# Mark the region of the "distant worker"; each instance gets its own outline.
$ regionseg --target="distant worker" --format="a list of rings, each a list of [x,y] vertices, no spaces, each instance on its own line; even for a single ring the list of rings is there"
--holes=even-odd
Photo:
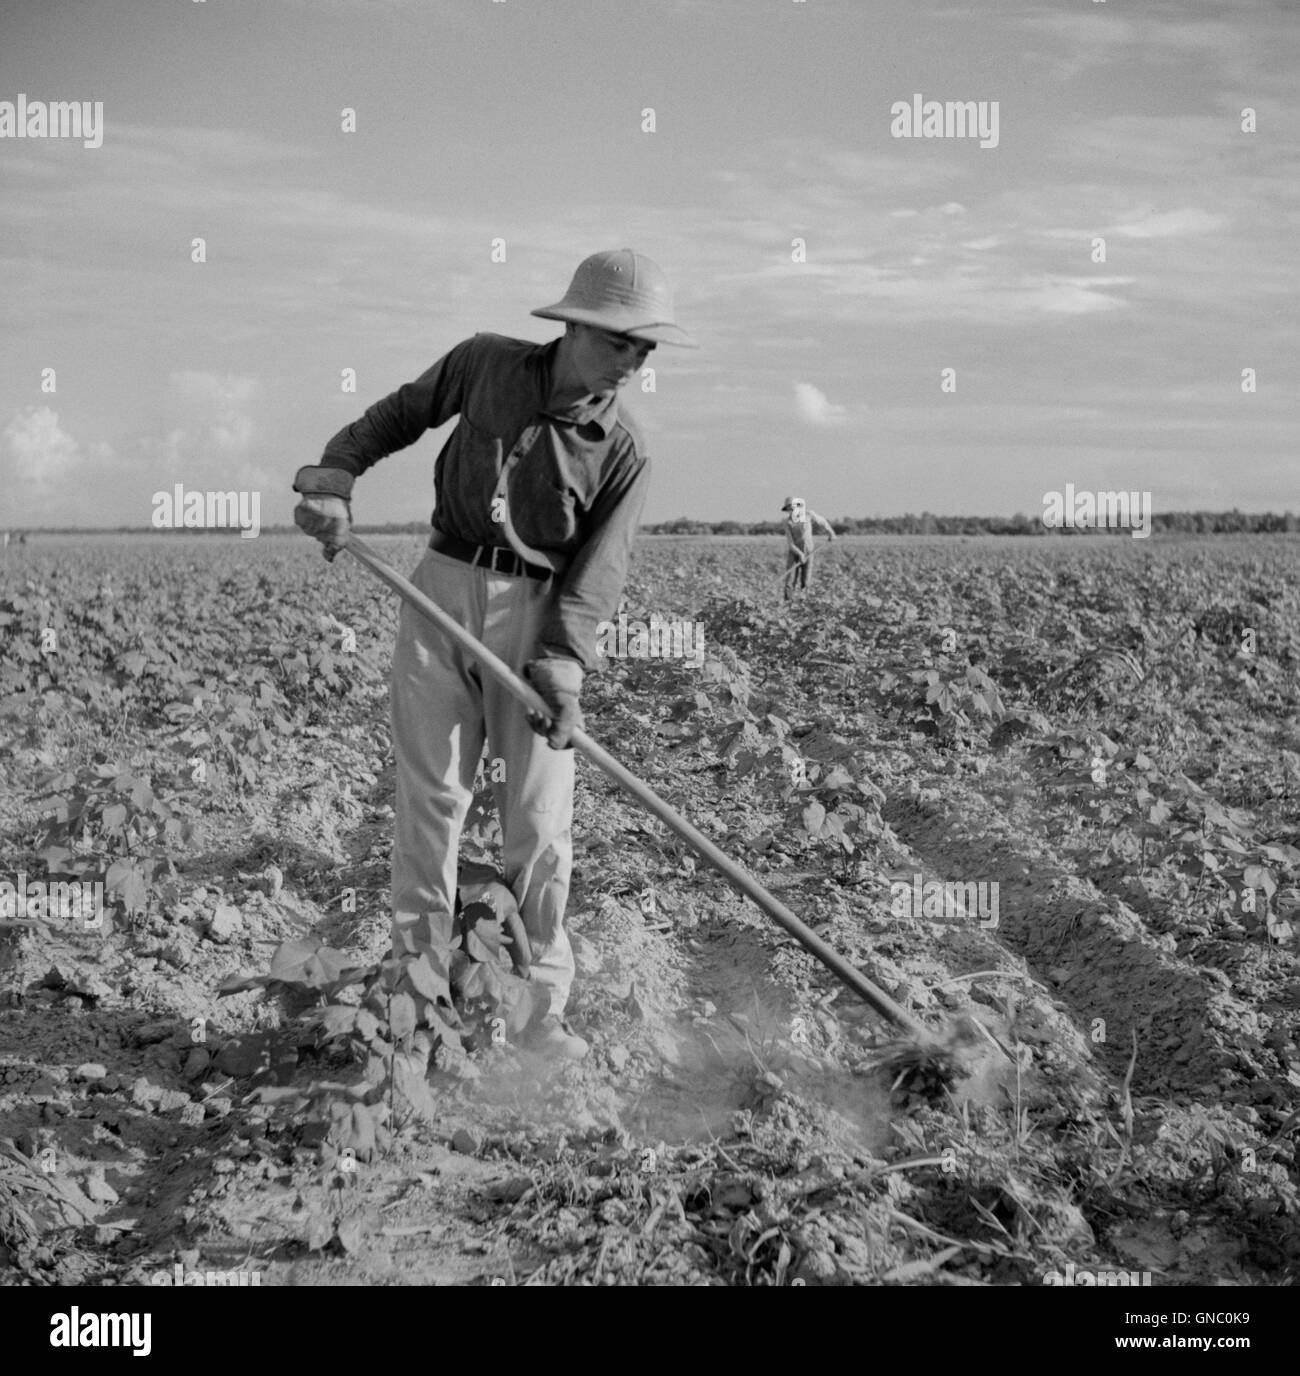
[[[815,550],[813,527],[815,523],[825,531],[832,542],[836,537],[833,528],[824,518],[807,507],[803,499],[798,497],[787,497],[781,509],[790,513],[786,524],[787,546],[786,572],[783,587],[783,600],[790,600],[793,588],[807,589],[810,581]]]

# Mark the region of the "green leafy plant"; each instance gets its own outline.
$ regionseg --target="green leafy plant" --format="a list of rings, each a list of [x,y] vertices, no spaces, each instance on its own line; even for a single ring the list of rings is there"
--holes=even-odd
[[[824,770],[817,763],[806,767],[806,783],[792,792],[787,811],[787,823],[793,835],[816,850],[828,850],[831,861],[839,866],[842,879],[850,874],[862,852],[877,841],[885,830],[879,809],[886,796],[868,780],[854,778],[845,767],[836,765]]]
[[[137,773],[124,762],[99,759],[80,770],[54,773],[44,778],[42,797],[56,801],[44,821],[38,855],[50,875],[104,876],[107,893],[121,901],[128,913],[147,910],[155,880],[161,872],[173,873],[172,853],[192,840],[195,833],[192,803],[181,794],[157,795],[149,773]]]
[[[231,976],[218,987],[219,997],[261,989],[306,1005],[303,1025],[316,1049],[339,1052],[361,1065],[364,1089],[319,1081],[288,1087],[266,1087],[258,1097],[329,1123],[328,1139],[339,1150],[350,1148],[360,1153],[384,1148],[391,1126],[398,1119],[400,1097],[419,1110],[427,1097],[425,1076],[432,1057],[444,1044],[460,1053],[516,1037],[550,1008],[546,990],[514,974],[499,921],[476,903],[456,917],[436,912],[421,914],[419,939],[410,927],[399,928],[393,952],[377,963],[361,967],[350,964],[347,956],[309,936],[281,944],[266,975]]]
[[[975,722],[1001,720],[1006,711],[996,684],[981,668],[969,664],[964,671],[955,676],[946,676],[936,668],[914,671],[908,676],[919,691],[912,704],[911,719],[921,732],[947,740],[956,740],[963,731],[968,731]]]

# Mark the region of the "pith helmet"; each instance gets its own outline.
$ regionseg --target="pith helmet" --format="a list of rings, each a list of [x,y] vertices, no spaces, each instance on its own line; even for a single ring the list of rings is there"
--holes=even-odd
[[[804,505],[803,499],[798,497],[788,496],[782,506],[781,510],[791,510],[796,505]]]
[[[533,316],[591,325],[645,341],[699,348],[694,338],[673,322],[674,309],[671,290],[662,268],[655,261],[629,248],[599,252],[586,258],[579,266],[562,301],[530,312]]]

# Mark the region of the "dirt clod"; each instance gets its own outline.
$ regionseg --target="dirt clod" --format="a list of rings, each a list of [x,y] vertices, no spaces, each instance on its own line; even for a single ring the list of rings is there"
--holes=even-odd
[[[451,1140],[452,1149],[465,1155],[476,1156],[481,1152],[483,1145],[483,1139],[482,1135],[468,1128],[461,1127],[455,1132]]]

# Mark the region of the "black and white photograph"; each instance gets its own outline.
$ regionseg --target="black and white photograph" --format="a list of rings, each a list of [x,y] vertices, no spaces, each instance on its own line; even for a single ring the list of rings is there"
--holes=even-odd
[[[1300,1279],[1300,7],[1275,0],[0,0],[0,1279],[31,1354],[76,1346],[171,1361],[242,1314],[331,1316],[332,1287],[865,1287],[908,1291],[892,1339],[956,1357],[982,1303],[1087,1352],[1282,1348],[1280,1293]]]

